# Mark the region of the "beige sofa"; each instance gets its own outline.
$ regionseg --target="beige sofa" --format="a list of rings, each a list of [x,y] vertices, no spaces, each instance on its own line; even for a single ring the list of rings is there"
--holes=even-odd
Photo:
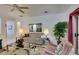
[[[40,32],[36,33],[29,33],[29,37],[24,38],[24,47],[28,46],[29,48],[29,45],[36,45],[37,46],[45,44],[44,43],[44,41],[41,37],[42,34],[43,36],[43,33],[38,33]]]

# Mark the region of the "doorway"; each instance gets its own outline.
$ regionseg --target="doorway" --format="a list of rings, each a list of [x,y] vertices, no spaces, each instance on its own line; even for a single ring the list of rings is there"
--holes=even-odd
[[[68,25],[68,41],[73,44],[72,45],[73,45],[75,50],[74,51],[75,51],[75,54],[79,54],[79,34],[78,33],[79,33],[79,20],[78,19],[79,19],[79,8],[75,9],[72,13],[70,13],[70,15],[69,15],[69,25]],[[73,29],[75,29],[75,34],[74,32]],[[75,26],[74,26],[74,23],[75,23]],[[72,18],[74,17],[75,19]],[[73,22],[74,21],[74,22]],[[75,28],[74,28],[75,27]]]
[[[7,26],[6,31],[7,43],[7,45],[9,45],[15,42],[15,22],[12,20],[8,20],[6,23],[6,28]]]

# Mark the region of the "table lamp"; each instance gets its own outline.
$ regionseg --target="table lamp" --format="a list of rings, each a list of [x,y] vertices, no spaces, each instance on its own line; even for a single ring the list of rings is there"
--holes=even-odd
[[[49,34],[49,30],[48,29],[44,29],[44,34],[47,36]]]
[[[24,28],[24,37],[29,37],[29,30],[26,28]]]
[[[49,30],[48,29],[44,29],[44,34],[46,38],[46,39],[50,44],[50,41],[48,37],[47,37],[49,33]]]
[[[44,34],[46,38],[46,39],[50,44],[50,41],[48,37],[46,36],[49,34],[49,30],[47,28],[45,29],[44,30]]]
[[[22,36],[24,32],[23,28],[20,28],[19,30],[19,34]]]

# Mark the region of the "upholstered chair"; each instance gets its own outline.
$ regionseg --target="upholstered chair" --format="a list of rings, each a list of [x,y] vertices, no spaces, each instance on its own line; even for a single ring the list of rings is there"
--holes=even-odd
[[[48,44],[48,46],[47,47],[43,49],[43,53],[41,54],[46,55],[55,55],[55,53],[56,45],[52,44]]]
[[[72,48],[72,44],[67,41],[65,41],[63,45],[63,47],[59,53],[58,55],[68,55],[70,52]],[[47,46],[48,47],[44,49],[43,55],[57,55],[56,51],[55,53],[56,47],[56,46],[50,44]]]
[[[70,52],[72,48],[72,44],[67,41],[65,41],[62,49],[60,53],[60,55],[68,55]]]

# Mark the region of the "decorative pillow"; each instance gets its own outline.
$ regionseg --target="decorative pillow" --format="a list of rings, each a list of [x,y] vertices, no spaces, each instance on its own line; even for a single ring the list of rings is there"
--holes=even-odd
[[[59,44],[56,49],[55,52],[55,53],[59,55],[59,54],[63,47],[62,44]]]

